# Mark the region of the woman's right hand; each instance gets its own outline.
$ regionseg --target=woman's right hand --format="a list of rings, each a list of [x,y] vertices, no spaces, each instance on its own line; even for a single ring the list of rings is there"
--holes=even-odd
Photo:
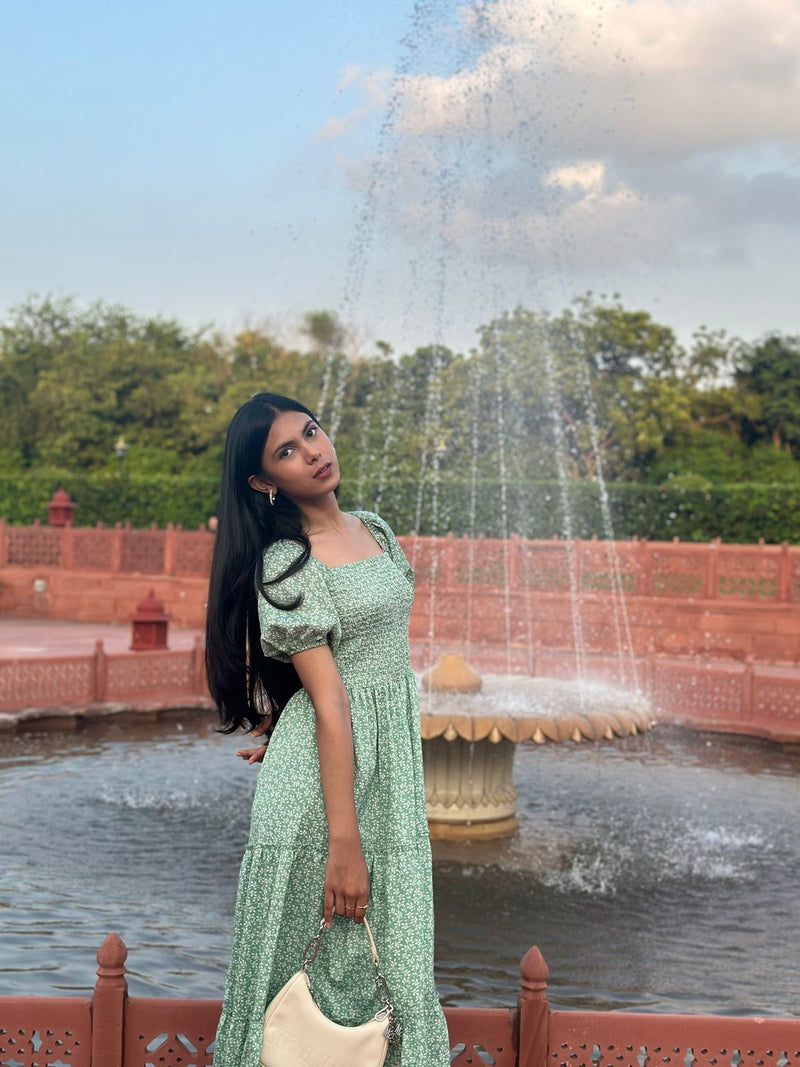
[[[363,922],[369,898],[369,873],[359,839],[336,841],[330,843],[326,867],[324,889],[324,920],[326,927],[331,925],[334,914],[346,915],[359,924]]]
[[[261,763],[266,755],[267,745],[264,745],[257,748],[238,750],[235,754],[244,760],[249,764]]]

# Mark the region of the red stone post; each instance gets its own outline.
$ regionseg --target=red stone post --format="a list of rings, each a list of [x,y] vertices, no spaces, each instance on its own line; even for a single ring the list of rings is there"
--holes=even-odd
[[[721,538],[716,538],[711,541],[707,547],[707,560],[705,596],[710,599],[715,599],[718,595],[719,573],[719,552],[721,545]]]
[[[549,1008],[547,994],[548,967],[538,947],[534,946],[527,951],[520,964],[519,1021],[519,1067],[546,1067],[548,1055],[548,1042]]]
[[[61,567],[68,570],[74,569],[74,530],[71,521],[63,526],[61,530],[61,549],[60,553]]]
[[[205,693],[206,683],[205,671],[204,648],[203,641],[200,635],[195,635],[193,644],[191,669],[192,671],[192,688],[195,693]]]
[[[123,532],[121,522],[116,522],[114,528],[114,538],[112,546],[112,552],[111,567],[112,573],[117,574],[121,572],[122,568],[122,536]]]
[[[165,530],[164,544],[163,571],[165,575],[169,576],[174,574],[175,553],[176,545],[176,533],[175,528],[172,523],[168,523]]]
[[[131,651],[152,651],[167,648],[168,626],[170,616],[165,612],[163,602],[155,596],[154,590],[151,589],[149,595],[137,605],[135,614],[131,617],[132,627],[132,642],[130,647]]]
[[[94,991],[92,1018],[92,1067],[121,1067],[123,1051],[124,1011],[127,989],[125,962],[128,950],[117,933],[109,933],[97,954],[98,976]]]
[[[48,524],[52,527],[60,527],[71,525],[73,518],[73,513],[76,505],[64,488],[62,487],[55,492],[48,506]]]
[[[95,648],[92,669],[92,703],[101,704],[107,700],[108,679],[108,672],[107,661],[104,649],[103,641],[98,639],[95,643]]]
[[[644,596],[653,596],[652,583],[652,551],[649,542],[645,539],[638,542],[639,562],[640,576],[637,585],[637,594]]]
[[[777,599],[782,602],[787,602],[791,600],[792,575],[792,562],[789,550],[789,541],[783,541],[781,545],[781,552],[779,560],[777,591]]]
[[[4,519],[0,518],[0,567],[4,567],[8,565],[8,536],[6,524]]]
[[[510,589],[514,592],[522,591],[521,578],[521,537],[517,534],[511,534],[509,540],[507,548],[508,554],[508,571],[507,578]]]
[[[754,676],[755,666],[755,657],[752,652],[745,657],[745,670],[742,681],[742,722],[751,724],[752,722],[755,710],[755,680]]]

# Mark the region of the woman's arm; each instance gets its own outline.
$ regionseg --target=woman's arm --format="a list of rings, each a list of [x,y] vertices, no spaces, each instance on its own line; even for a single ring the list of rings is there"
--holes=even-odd
[[[326,645],[298,653],[291,658],[300,680],[315,709],[320,772],[328,825],[329,849],[325,880],[324,919],[329,926],[335,913],[348,915],[361,923],[369,896],[369,874],[361,845],[354,796],[354,753],[349,699],[330,648]]]

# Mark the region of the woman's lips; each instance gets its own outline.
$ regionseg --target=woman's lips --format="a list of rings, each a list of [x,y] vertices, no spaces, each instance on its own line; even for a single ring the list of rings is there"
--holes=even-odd
[[[322,465],[317,471],[314,476],[315,479],[319,478],[324,479],[329,476],[332,470],[332,463],[329,462]]]

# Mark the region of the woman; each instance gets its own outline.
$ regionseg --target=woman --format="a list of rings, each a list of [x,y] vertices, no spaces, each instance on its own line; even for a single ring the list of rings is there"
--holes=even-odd
[[[370,512],[342,513],[336,498],[340,475],[334,448],[308,409],[294,400],[265,392],[254,397],[236,412],[228,433],[209,594],[206,654],[209,686],[227,733],[242,727],[267,735],[269,744],[237,753],[249,762],[262,762],[254,801],[250,837],[241,868],[232,953],[214,1059],[215,1067],[258,1067],[265,1007],[300,965],[305,946],[323,918],[328,928],[310,976],[321,1011],[343,1025],[356,1025],[372,1017],[376,1009],[372,963],[362,919],[367,911],[403,1037],[389,1046],[386,1067],[445,1067],[450,1063],[448,1033],[433,981],[433,920],[430,843],[427,830],[417,695],[409,658],[408,623],[413,597],[413,573],[387,523]]]

